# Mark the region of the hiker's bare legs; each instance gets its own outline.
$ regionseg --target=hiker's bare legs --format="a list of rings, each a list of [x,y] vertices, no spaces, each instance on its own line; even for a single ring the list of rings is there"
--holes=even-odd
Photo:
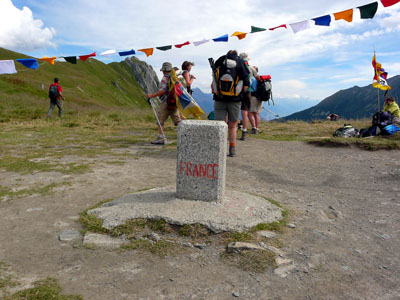
[[[242,130],[246,131],[247,130],[248,120],[248,111],[244,110],[241,111],[242,117]]]
[[[238,122],[235,122],[229,121],[228,126],[228,139],[230,144],[235,144],[236,142],[237,132],[237,128]]]
[[[252,128],[258,128],[257,124],[256,126],[256,122],[255,115],[257,113],[252,112],[248,112],[248,117]]]

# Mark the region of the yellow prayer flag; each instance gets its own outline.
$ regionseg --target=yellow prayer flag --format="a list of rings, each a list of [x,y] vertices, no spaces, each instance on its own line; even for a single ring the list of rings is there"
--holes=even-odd
[[[334,12],[335,20],[339,20],[342,19],[348,22],[352,22],[353,18],[353,9],[349,9],[341,12],[335,13]]]
[[[154,48],[148,48],[144,49],[139,49],[137,50],[145,53],[147,57],[153,54]]]
[[[230,36],[237,36],[239,40],[240,40],[246,37],[247,33],[241,32],[235,32]]]
[[[40,60],[47,61],[49,64],[54,65],[54,62],[56,58],[56,56],[50,58],[48,57],[44,57],[37,59]]]

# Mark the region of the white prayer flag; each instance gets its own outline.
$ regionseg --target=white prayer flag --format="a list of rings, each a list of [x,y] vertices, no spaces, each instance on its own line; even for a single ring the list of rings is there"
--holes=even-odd
[[[13,60],[0,60],[0,74],[13,74],[17,73],[15,66],[15,64]]]
[[[310,24],[309,20],[304,21],[295,23],[289,24],[292,28],[292,29],[295,34],[300,31],[305,30],[309,28],[310,28]]]

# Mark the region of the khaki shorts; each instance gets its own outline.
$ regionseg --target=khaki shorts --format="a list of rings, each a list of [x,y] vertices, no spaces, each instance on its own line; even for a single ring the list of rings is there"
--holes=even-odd
[[[263,104],[262,101],[258,100],[256,97],[252,96],[250,98],[250,107],[249,112],[260,113],[262,112],[262,108]]]
[[[178,108],[176,108],[172,110],[168,110],[167,108],[167,104],[166,102],[162,102],[160,105],[160,108],[158,114],[159,121],[161,125],[165,125],[164,124],[167,120],[170,115],[172,120],[173,121],[175,126],[177,126],[181,120],[181,119]]]
[[[241,101],[235,102],[215,101],[214,104],[214,108],[215,120],[222,121],[226,121],[226,117],[228,114],[228,121],[234,122],[238,122],[239,120],[240,111],[241,107]]]

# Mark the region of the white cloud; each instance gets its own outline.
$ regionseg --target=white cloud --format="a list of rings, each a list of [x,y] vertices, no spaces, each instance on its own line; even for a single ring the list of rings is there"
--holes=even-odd
[[[22,49],[26,51],[37,49],[49,46],[55,47],[55,44],[51,41],[55,33],[55,29],[47,27],[43,28],[43,23],[41,20],[33,18],[32,12],[29,8],[24,6],[22,10],[20,10],[14,6],[11,0],[0,0],[0,46],[8,49],[17,50]]]

